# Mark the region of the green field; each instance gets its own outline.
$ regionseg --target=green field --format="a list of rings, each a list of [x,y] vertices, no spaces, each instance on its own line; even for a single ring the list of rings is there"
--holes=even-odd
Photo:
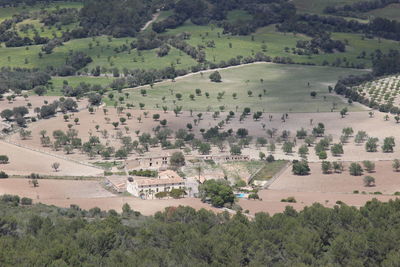
[[[223,30],[212,25],[206,26],[200,26],[187,22],[180,27],[168,31],[164,34],[177,34],[183,32],[191,32],[191,38],[186,42],[195,47],[201,45],[205,47],[207,61],[218,63],[239,56],[245,57],[254,55],[258,52],[262,52],[271,57],[290,57],[297,63],[308,62],[320,65],[326,60],[331,64],[340,58],[344,67],[346,62],[357,64],[363,63],[367,67],[371,66],[370,60],[356,58],[364,49],[368,54],[378,49],[384,52],[399,47],[397,42],[384,39],[363,39],[361,34],[332,33],[332,39],[347,40],[349,44],[345,53],[319,54],[310,56],[293,54],[291,50],[296,47],[297,40],[310,40],[309,37],[299,34],[295,35],[290,33],[286,34],[276,31],[275,25],[261,28],[251,36],[240,36],[222,35]],[[157,49],[142,51],[134,49],[130,51],[115,51],[124,45],[129,47],[134,38],[109,38],[105,36],[100,37],[79,39],[72,40],[59,47],[55,48],[53,54],[43,54],[42,59],[38,56],[42,46],[17,47],[13,48],[0,47],[0,66],[39,68],[43,69],[47,66],[60,66],[65,64],[65,60],[71,51],[81,51],[90,56],[94,61],[87,66],[89,70],[97,66],[108,69],[109,74],[111,69],[117,67],[120,71],[124,69],[161,69],[172,65],[179,69],[187,69],[198,63],[185,53],[173,48],[167,56],[158,58]],[[30,20],[20,23],[17,27],[30,23],[45,37],[61,36],[61,30],[51,27],[43,27],[38,20]],[[235,11],[227,14],[232,20],[245,19],[247,15],[240,11]],[[30,30],[21,35],[32,37],[34,31]],[[215,47],[207,47],[207,42],[214,41]],[[64,26],[63,30],[73,28],[74,24]],[[166,16],[162,11],[161,16]]]
[[[59,66],[63,65],[70,51],[81,51],[92,57],[93,62],[87,66],[89,70],[97,66],[108,68],[108,69],[118,67],[121,71],[123,68],[134,69],[158,69],[166,67],[172,64],[179,69],[185,69],[191,66],[196,65],[196,61],[184,53],[172,48],[168,56],[159,58],[156,53],[157,49],[142,51],[139,52],[135,49],[130,52],[116,52],[115,49],[124,45],[129,46],[134,39],[132,38],[111,38],[110,42],[108,37],[102,36],[101,37],[91,38],[77,39],[67,42],[62,46],[55,48],[53,54],[44,54],[40,59],[38,55],[41,50],[41,46],[35,45],[27,47],[6,48],[4,47],[0,48],[0,66],[23,67],[31,68],[35,67],[44,69],[47,66]],[[179,58],[179,64],[176,62]],[[92,43],[92,47],[88,46]]]
[[[253,177],[253,181],[257,180],[261,180],[261,181],[270,179],[276,174],[286,165],[287,161],[281,160],[277,160],[277,161],[266,163],[260,171]]]
[[[296,62],[309,62],[320,65],[325,59],[330,63],[334,62],[339,57],[342,61],[344,57],[350,62],[355,64],[364,63],[367,67],[371,66],[371,62],[367,59],[358,59],[357,57],[363,49],[369,54],[377,49],[384,51],[398,47],[398,42],[382,39],[380,42],[376,39],[366,39],[362,40],[362,34],[332,33],[333,39],[340,40],[347,40],[349,44],[345,53],[320,54],[308,56],[294,54],[290,52],[285,52],[286,46],[290,49],[295,48],[297,40],[309,40],[312,38],[299,34],[295,35],[290,33],[287,34],[276,31],[275,25],[261,28],[254,34],[254,42],[251,36],[238,36],[222,35],[222,29],[212,26],[198,26],[188,22],[182,26],[167,32],[170,34],[176,34],[182,32],[191,32],[191,38],[187,42],[193,46],[204,45],[208,61],[219,63],[222,59],[226,61],[239,55],[244,57],[253,55],[258,52],[263,52],[267,55],[273,57],[290,57]],[[205,45],[210,41],[214,41],[216,47],[210,48]],[[266,50],[261,49],[264,43],[266,46]]]
[[[36,19],[28,19],[21,22],[16,25],[16,26],[21,37],[28,37],[32,39],[35,35],[34,30],[30,28],[30,29],[26,31],[22,31],[23,26],[28,24],[34,27],[34,29],[38,32],[41,37],[46,37],[50,39],[54,38],[55,37],[60,37],[62,36],[62,32],[65,31],[74,29],[77,25],[77,23],[67,25],[63,25],[58,28],[54,26],[46,26],[38,20]]]
[[[400,4],[392,4],[390,5],[389,5],[384,8],[374,10],[367,13],[365,14],[371,15],[375,17],[381,17],[389,19],[396,20],[400,21]]]
[[[251,107],[253,111],[278,112],[322,112],[331,111],[332,103],[337,103],[337,111],[346,105],[351,110],[358,110],[357,106],[349,106],[333,94],[329,94],[327,89],[329,84],[334,85],[338,78],[352,74],[366,73],[365,69],[361,70],[327,67],[273,64],[263,63],[222,70],[221,72],[223,83],[211,83],[208,77],[210,73],[196,74],[171,82],[165,82],[154,85],[153,89],[146,86],[147,96],[142,96],[139,89],[128,89],[124,92],[130,92],[129,98],[123,103],[133,103],[137,109],[140,103],[145,103],[145,109],[160,109],[164,106],[168,106],[169,111],[173,109],[175,105],[183,106],[183,110],[208,111],[216,111],[223,105],[226,111],[242,111],[244,107]],[[190,94],[194,94],[197,88],[201,89],[202,95],[190,100]],[[310,97],[310,91],[316,91],[318,95],[315,99]],[[182,100],[178,101],[176,97],[177,93],[183,94]],[[224,95],[222,99],[218,100],[217,95],[223,91]],[[105,102],[109,105],[115,104],[106,97]],[[247,96],[249,89],[252,93],[252,97]],[[232,97],[233,93],[237,94],[236,100]],[[208,99],[205,95],[206,91],[210,94]],[[161,101],[165,95],[165,102]],[[113,99],[119,99],[116,95]],[[267,93],[264,95],[264,88]],[[257,96],[261,94],[261,99]]]

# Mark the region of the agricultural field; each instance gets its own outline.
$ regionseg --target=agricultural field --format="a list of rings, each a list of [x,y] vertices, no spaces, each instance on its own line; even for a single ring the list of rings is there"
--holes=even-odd
[[[32,173],[48,176],[58,176],[83,177],[87,176],[92,177],[97,177],[101,176],[103,171],[99,169],[72,161],[67,158],[56,158],[50,154],[44,153],[35,149],[27,149],[23,147],[19,147],[12,144],[0,141],[0,150],[2,154],[5,153],[10,159],[10,163],[2,165],[0,170],[4,171],[11,175],[26,176],[30,175]],[[60,163],[60,168],[56,173],[51,165],[55,162]]]
[[[393,75],[395,76],[390,76],[361,84],[362,85],[352,87],[352,89],[356,91],[363,96],[379,104],[389,104],[399,108],[400,102],[398,96],[400,89],[400,75]]]
[[[299,191],[310,191],[332,193],[365,194],[380,192],[381,194],[392,195],[400,191],[400,185],[398,181],[400,177],[400,172],[395,171],[392,167],[392,161],[376,161],[374,170],[369,172],[364,169],[361,175],[354,176],[349,174],[349,167],[352,162],[343,162],[344,169],[339,173],[331,171],[331,172],[324,174],[321,169],[321,163],[310,163],[311,175],[301,176],[297,176],[292,174],[291,168],[289,168],[268,188],[272,190]],[[363,178],[368,175],[375,177],[375,182],[374,186],[364,186]]]
[[[30,115],[34,115],[34,112],[35,108],[39,108],[46,103],[51,103],[55,101],[59,100],[60,96],[51,95],[51,93],[45,96],[30,95],[26,95],[25,94],[26,98],[23,96],[16,96],[13,100],[9,101],[5,99],[4,100],[0,100],[0,112],[4,110],[5,109],[12,109],[16,107],[24,106],[28,108],[29,112]],[[78,108],[82,108],[86,107],[88,103],[86,99],[83,99],[78,102],[77,101],[78,107]]]
[[[18,32],[21,37],[28,37],[32,39],[35,35],[35,33],[39,33],[41,37],[46,37],[50,39],[54,38],[58,38],[62,37],[62,32],[65,31],[69,31],[77,27],[79,25],[76,23],[72,23],[67,25],[53,26],[46,26],[38,20],[36,19],[28,19],[16,24],[16,28],[18,29]]]
[[[222,34],[223,30],[212,25],[208,26],[202,26],[194,25],[187,21],[183,26],[167,31],[167,34],[177,34],[183,32],[191,32],[191,37],[187,42],[193,46],[203,45],[207,60],[217,63],[223,60],[227,61],[238,56],[254,56],[257,52],[262,52],[271,57],[288,57],[292,58],[294,62],[305,63],[310,63],[322,65],[325,60],[330,64],[334,63],[339,59],[342,67],[353,63],[354,65],[363,64],[367,67],[371,66],[371,62],[366,58],[359,58],[361,51],[365,51],[368,55],[378,49],[386,52],[397,47],[398,43],[394,41],[382,39],[374,39],[362,38],[362,34],[332,33],[332,40],[338,40],[345,41],[346,45],[346,52],[340,53],[323,53],[311,55],[300,55],[292,53],[292,49],[296,48],[297,41],[311,40],[311,38],[300,34],[284,33],[277,31],[274,25],[269,26],[258,29],[252,36],[231,36]],[[206,46],[209,42],[213,42],[214,46],[210,47]]]
[[[44,69],[48,66],[58,67],[63,65],[70,51],[80,51],[85,53],[94,60],[86,68],[89,70],[97,66],[108,69],[111,69],[118,67],[121,72],[123,68],[134,69],[158,69],[167,67],[173,65],[177,68],[182,69],[187,69],[188,67],[196,65],[196,61],[184,53],[172,47],[169,55],[161,58],[156,55],[157,49],[141,51],[134,50],[122,52],[115,50],[128,45],[135,39],[131,38],[113,38],[102,36],[104,37],[77,39],[64,43],[64,45],[55,48],[53,53],[49,54],[44,54],[40,57],[41,45],[35,45],[24,47],[7,48],[3,47],[0,48],[0,66],[4,66],[34,68]],[[109,74],[111,71],[107,71]]]
[[[394,20],[400,21],[400,11],[399,13],[400,8],[400,4],[392,4],[380,9],[373,10],[365,14],[371,15],[375,17],[381,17]]]
[[[371,4],[361,0],[260,0],[248,1],[189,0],[157,1],[135,0],[71,0],[76,2],[29,0],[34,6],[26,6],[27,0],[12,0],[17,7],[0,8],[0,210],[0,261],[12,266],[138,265],[195,266],[234,266],[238,264],[253,266],[397,266],[400,247],[398,225],[400,210],[400,106],[400,3],[363,13],[358,11],[383,5],[382,0]],[[327,6],[341,6],[326,11],[334,15],[324,14]],[[203,236],[198,242],[190,242],[193,236]],[[0,0],[0,5],[9,5],[9,0]],[[285,234],[285,238],[277,242],[274,238]],[[361,6],[345,6],[361,2]]]
[[[280,120],[281,114],[271,113],[266,113],[257,121],[249,117],[241,121],[237,115],[221,129],[231,129],[235,133],[241,128],[248,129],[249,135],[253,137],[247,145],[243,145],[242,154],[247,155],[252,159],[259,159],[259,153],[262,152],[266,155],[272,154],[277,159],[290,160],[301,159],[298,152],[299,148],[305,144],[305,139],[297,139],[297,131],[303,128],[309,135],[320,121],[326,126],[325,135],[330,145],[342,143],[344,152],[339,155],[333,155],[328,147],[326,151],[328,161],[358,161],[363,154],[363,159],[374,160],[389,160],[395,158],[400,158],[400,151],[396,146],[391,154],[382,150],[385,138],[398,136],[398,126],[392,114],[386,121],[383,114],[377,112],[371,117],[368,110],[361,112],[350,112],[342,119],[339,112],[317,113],[290,113],[285,121]],[[211,112],[204,112],[201,121],[196,125],[193,121],[198,118],[195,112],[192,117],[189,112],[182,112],[178,118],[171,112],[144,111],[127,109],[119,114],[115,108],[107,108],[107,116],[101,108],[91,113],[86,110],[76,113],[69,114],[66,119],[60,116],[47,120],[42,120],[28,126],[27,130],[31,131],[31,137],[23,141],[18,133],[11,136],[10,140],[15,143],[48,153],[70,158],[75,160],[97,162],[104,158],[98,154],[89,154],[77,148],[69,151],[51,146],[44,146],[41,141],[41,131],[46,128],[46,134],[54,141],[53,132],[59,130],[67,132],[70,124],[82,142],[87,142],[92,136],[96,136],[102,145],[113,147],[117,150],[124,147],[122,137],[129,137],[133,140],[140,141],[140,135],[146,132],[155,136],[154,130],[164,119],[167,125],[161,129],[168,128],[175,131],[186,128],[190,122],[193,126],[192,132],[196,138],[201,138],[201,130],[216,126],[228,113],[222,112],[216,119]],[[149,148],[149,152],[134,150],[127,156],[131,159],[140,156],[168,153],[168,149],[157,143]],[[372,138],[377,138],[376,152],[367,152],[365,146],[366,136],[362,142],[356,142],[355,136],[360,131],[365,131],[366,135]],[[321,160],[315,150],[315,143],[324,138],[318,138],[308,148],[307,158],[311,162],[320,162]],[[210,146],[210,154],[229,153],[231,144],[225,142],[220,146],[214,145]],[[197,155],[201,153],[189,142],[180,148],[189,148],[188,155]],[[349,127],[354,131],[346,139],[342,138],[342,130]],[[286,141],[293,142],[292,152],[284,152],[283,148]],[[259,165],[252,168],[245,168],[249,174],[242,177],[247,177],[263,165]],[[266,143],[261,146],[256,142],[259,136],[267,139]],[[223,172],[219,170],[220,175],[212,174],[211,176],[223,178]],[[168,140],[173,144],[175,135],[171,132],[171,136]],[[209,170],[214,169],[214,165],[210,163]],[[156,114],[160,115],[159,119],[152,118]],[[112,122],[119,122],[120,125],[114,126]],[[238,177],[231,172],[230,178]],[[269,134],[274,128],[276,133]],[[284,131],[288,137],[282,137]],[[241,142],[235,139],[231,142]],[[269,144],[274,144],[273,150]],[[122,160],[115,157],[111,159]],[[75,124],[74,119],[79,119]],[[125,119],[122,125],[121,119]]]
[[[183,78],[179,78],[174,82],[168,81],[156,84],[152,87],[148,86],[125,90],[123,94],[114,96],[112,101],[107,97],[104,101],[109,105],[113,106],[120,96],[126,98],[125,92],[129,94],[129,98],[124,99],[124,104],[130,103],[139,109],[139,103],[145,104],[144,109],[162,110],[162,106],[167,106],[169,110],[173,110],[175,105],[182,106],[183,110],[204,111],[218,111],[223,106],[222,110],[240,112],[246,107],[250,107],[253,111],[278,112],[330,112],[333,106],[338,110],[349,105],[337,96],[328,92],[328,86],[333,85],[338,78],[352,73],[357,74],[366,73],[366,70],[360,70],[326,67],[289,65],[285,65],[266,63],[260,63],[220,70],[222,77],[222,83],[212,83],[208,77],[212,71],[189,75]],[[351,110],[363,110],[357,105],[347,107]],[[313,90],[318,95],[314,98],[309,95]],[[200,95],[196,93],[195,89],[201,89]],[[181,95],[181,101],[176,97]],[[146,94],[142,95],[144,89]],[[194,96],[192,101],[190,95]]]
[[[301,34],[277,32],[275,24],[260,28],[247,36],[223,35],[223,29],[213,24],[201,26],[193,24],[189,19],[182,25],[161,33],[162,37],[188,32],[191,36],[186,41],[191,47],[202,47],[206,55],[206,60],[217,64],[237,57],[245,58],[261,52],[270,57],[290,57],[296,64],[257,63],[212,70],[206,70],[136,88],[126,88],[121,92],[109,90],[109,85],[117,78],[112,74],[117,68],[120,76],[125,77],[128,70],[138,69],[149,70],[170,67],[189,71],[199,63],[184,52],[172,47],[167,56],[159,57],[156,49],[138,51],[130,46],[141,36],[116,38],[105,35],[68,41],[57,47],[49,54],[43,53],[41,45],[8,48],[0,44],[0,66],[35,68],[46,70],[49,66],[60,67],[66,64],[66,59],[79,50],[92,58],[92,62],[77,71],[75,76],[50,78],[45,96],[41,97],[28,92],[12,101],[1,100],[0,111],[28,105],[30,116],[38,116],[35,108],[60,98],[64,84],[75,87],[82,83],[97,84],[107,89],[100,107],[85,108],[89,103],[84,97],[77,102],[79,112],[70,112],[28,124],[24,131],[31,133],[27,139],[19,130],[8,136],[1,146],[10,155],[11,163],[1,167],[11,175],[23,176],[33,172],[51,176],[104,176],[104,169],[123,170],[124,160],[164,153],[169,150],[180,148],[189,158],[207,154],[233,154],[235,146],[240,147],[240,153],[251,157],[249,162],[222,163],[204,162],[201,176],[206,179],[225,179],[234,185],[241,181],[254,182],[259,185],[272,184],[270,189],[259,193],[269,204],[239,200],[252,213],[267,206],[270,213],[280,211],[286,205],[277,198],[299,197],[301,203],[290,203],[296,208],[304,207],[310,200],[308,189],[317,194],[326,189],[327,207],[340,199],[340,194],[363,190],[362,179],[345,185],[344,180],[354,178],[334,172],[332,181],[321,180],[320,162],[324,159],[316,151],[317,141],[328,141],[326,160],[348,162],[362,158],[377,162],[376,187],[364,191],[380,190],[386,194],[394,194],[394,180],[384,182],[381,177],[387,175],[382,170],[389,167],[379,161],[400,158],[398,148],[390,153],[383,151],[385,138],[397,138],[398,126],[394,115],[389,116],[352,102],[328,90],[329,86],[334,86],[338,79],[348,76],[368,73],[372,67],[372,55],[378,49],[384,53],[398,47],[398,42],[354,33],[332,33],[330,38],[344,42],[347,51],[298,55],[297,41],[310,41],[312,37]],[[397,94],[400,84],[399,75],[384,78],[353,88],[378,102],[399,105]],[[44,26],[36,15],[16,24],[14,28],[20,36],[32,38],[36,32],[47,38],[61,37],[63,31],[72,30],[78,26],[78,22],[60,26]],[[356,0],[327,1],[307,0],[294,0],[298,12],[321,14],[326,6],[350,4]],[[290,167],[281,175],[280,170],[293,160],[300,160],[305,157],[310,161],[311,173],[307,181],[296,183]],[[98,141],[95,152],[86,146],[56,145],[56,133],[60,130],[74,135],[84,143],[90,140]],[[211,144],[207,151],[200,150],[199,146],[186,140],[183,144],[175,136],[177,129],[185,129],[202,142]],[[326,125],[325,136],[316,138],[310,145],[296,134],[302,128],[310,136],[320,121]],[[221,131],[230,131],[231,136],[221,143],[216,140],[205,140],[203,133],[212,127],[217,127]],[[363,142],[355,141],[355,134],[364,130],[370,138],[376,138],[376,152],[367,152]],[[228,11],[227,20],[232,23],[251,21],[252,15],[242,10]],[[151,21],[161,22],[174,13],[170,10],[157,12],[141,31],[151,32]],[[384,9],[371,11],[369,15],[396,18],[397,14],[392,12],[396,7],[391,6]],[[0,19],[11,18],[9,14],[25,10],[22,6],[16,9],[8,8],[0,9]],[[348,202],[359,206],[371,198],[367,192]],[[126,156],[118,157],[116,151],[125,150],[127,140],[136,146]],[[48,162],[59,161],[62,167],[55,173],[50,164],[39,166],[35,160]],[[99,196],[110,203],[104,207],[114,207],[120,200],[111,195]],[[199,176],[194,164],[182,169],[187,176]],[[222,75],[222,82],[211,82],[208,75],[217,70]],[[149,147],[141,143],[141,136],[147,132],[153,137]],[[29,13],[43,9],[55,9],[56,5],[29,7]],[[345,152],[338,155],[330,151],[335,144],[341,144]],[[58,3],[59,7],[81,8],[81,3]],[[61,207],[71,203],[69,196],[56,201]],[[102,73],[97,77],[91,76],[90,71],[99,66]],[[238,132],[243,129],[248,130],[248,138],[239,137]],[[165,140],[157,140],[159,131],[169,134]],[[354,131],[344,138],[342,130],[350,127]],[[270,162],[258,160],[272,155],[277,161]],[[21,160],[31,162],[23,168],[17,168]],[[307,145],[307,155],[301,155],[299,149]],[[81,203],[88,203],[79,196],[70,196]],[[246,107],[250,109],[248,116],[240,115]],[[43,135],[47,135],[49,142],[43,143]],[[335,179],[339,181],[336,190],[333,184]],[[259,111],[259,118],[251,116]],[[103,153],[107,147],[110,155]],[[19,148],[11,152],[13,145]],[[2,121],[6,126],[12,122]],[[200,206],[196,201],[192,206]]]
[[[184,32],[191,32],[191,37],[188,43],[193,46],[203,45],[207,60],[217,63],[239,56],[245,57],[254,56],[257,52],[262,52],[271,57],[291,57],[295,62],[304,63],[310,63],[321,65],[325,62],[329,64],[335,64],[339,59],[341,67],[362,64],[368,67],[372,64],[369,59],[359,57],[361,51],[365,51],[367,55],[379,48],[383,53],[398,46],[397,42],[383,39],[372,39],[364,38],[359,34],[333,33],[332,39],[347,42],[346,52],[326,54],[325,53],[307,56],[292,53],[292,49],[296,48],[296,42],[300,40],[310,40],[310,38],[300,34],[283,33],[276,31],[275,25],[261,28],[252,36],[231,36],[222,34],[222,29],[214,26],[198,26],[188,22],[176,29],[170,30],[165,34],[176,34]],[[81,71],[90,70],[97,66],[101,67],[104,72],[110,73],[112,68],[118,68],[121,72],[124,68],[131,69],[158,69],[173,66],[178,69],[188,69],[192,66],[198,65],[196,61],[186,54],[172,47],[168,55],[163,57],[157,57],[157,49],[138,51],[136,49],[121,51],[122,46],[129,47],[134,38],[111,38],[102,35],[101,37],[77,39],[66,42],[61,46],[55,48],[52,54],[43,53],[40,45],[21,47],[0,47],[0,66],[36,68],[44,69],[48,66],[58,67],[63,65],[67,57],[71,51],[82,51],[94,60]],[[42,33],[39,21],[34,21],[35,28],[43,35],[50,37],[61,35],[61,30],[51,27],[44,27]],[[232,19],[240,18],[241,14],[237,12],[232,15]],[[34,31],[28,30],[23,36],[32,36]],[[64,26],[64,30],[74,28],[73,24]],[[206,45],[210,42],[214,42],[213,48]],[[33,21],[25,21],[20,23],[22,25]],[[42,52],[42,57],[38,56]]]
[[[283,168],[288,162],[284,160],[279,160],[265,164],[257,173],[256,172],[252,179],[254,181],[267,181],[269,180]]]

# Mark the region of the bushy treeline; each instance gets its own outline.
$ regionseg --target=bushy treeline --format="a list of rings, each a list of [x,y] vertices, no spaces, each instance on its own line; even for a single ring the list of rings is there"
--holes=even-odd
[[[357,17],[359,12],[360,13],[365,13],[372,10],[386,7],[387,6],[394,3],[400,3],[400,1],[398,0],[368,0],[370,1],[365,1],[355,2],[351,4],[347,4],[342,6],[328,6],[324,9],[324,13],[328,14],[332,14],[342,16],[354,17],[353,16]]]
[[[86,31],[89,36],[95,36],[104,34],[111,35],[115,37],[120,37],[135,36],[146,22],[151,19],[151,16],[154,10],[153,1],[131,0],[89,0],[84,2],[84,5],[80,12],[80,26]]]
[[[296,17],[296,19],[291,20],[287,20],[278,26],[278,30],[285,32],[291,32],[302,33],[311,36],[319,36],[327,32],[335,32],[358,33],[364,34],[368,37],[373,37],[375,36],[395,40],[400,40],[400,22],[383,18],[375,18],[369,23],[362,23],[355,20],[347,20],[343,18],[330,16],[324,16],[305,14],[301,14]]]
[[[4,67],[0,69],[0,94],[6,93],[10,89],[19,94],[23,90],[29,90],[34,88],[37,86],[46,85],[51,78],[49,74],[45,72],[37,70],[26,69],[22,68],[16,68],[12,69],[8,67]]]
[[[330,34],[326,33],[322,34],[318,36],[314,36],[310,41],[305,40],[301,40],[297,41],[296,47],[304,49],[306,54],[318,54],[320,50],[321,50],[326,53],[332,53],[336,50],[340,52],[344,52],[345,50],[345,45],[342,41],[338,40],[333,40],[330,38]]]
[[[376,58],[373,62],[373,72],[375,76],[389,75],[392,74],[400,73],[400,51],[398,50],[390,50],[387,54],[383,54]]]
[[[287,20],[290,20],[295,17],[296,11],[294,4],[289,1],[283,0],[279,1],[278,0],[274,1],[252,1],[252,3],[248,4],[247,3],[243,4],[243,9],[252,15],[252,19],[246,22],[242,21],[231,22],[226,20],[219,24],[223,27],[225,33],[230,33],[236,35],[247,35],[256,31],[258,28],[270,25],[272,24],[281,23]]]
[[[79,22],[80,25],[71,30],[67,30],[62,33],[62,38],[57,39],[60,43],[65,42],[71,39],[84,38],[91,36],[108,35],[119,37],[135,36],[140,30],[143,25],[151,18],[151,14],[155,11],[157,0],[152,1],[134,0],[125,1],[123,0],[88,0],[83,3],[83,8],[79,11],[74,8],[65,8],[54,10],[42,10],[38,13],[38,17],[45,26],[56,26],[61,28],[61,26]],[[32,45],[47,44],[51,42],[54,38],[41,37],[39,32],[35,31],[34,38],[22,37],[12,28],[15,24],[32,17],[29,12],[22,12],[19,14],[14,14],[12,18],[4,21],[0,24],[0,41],[5,42],[7,47],[16,47]],[[51,51],[55,43],[54,41],[53,44],[49,44],[44,51],[47,53]],[[56,1],[32,1],[26,4],[47,3]],[[28,29],[29,25],[24,27]]]
[[[86,54],[86,53],[78,51],[79,52],[73,52],[68,55],[65,61],[65,64],[58,67],[50,66],[46,66],[46,71],[52,75],[65,76],[72,76],[76,74],[79,70],[85,67],[85,66],[93,61],[91,57]]]
[[[61,2],[81,2],[84,0],[0,0],[0,6],[3,7],[11,6],[12,7],[16,7],[22,4],[32,6],[36,4],[47,4]]]
[[[359,209],[341,204],[329,209],[317,204],[298,212],[289,207],[282,213],[271,216],[259,212],[252,220],[240,213],[232,216],[226,212],[218,214],[204,210],[197,211],[189,207],[168,208],[163,212],[158,212],[152,217],[143,217],[125,204],[121,215],[114,211],[104,212],[97,208],[85,211],[74,205],[69,208],[59,208],[42,205],[30,205],[29,199],[24,199],[24,205],[19,197],[5,196],[0,200],[0,261],[3,266],[386,266],[396,266],[400,260],[399,251],[400,247],[398,221],[400,214],[400,201],[396,200],[383,203],[374,200]]]
[[[239,0],[227,0],[223,1],[207,0],[181,0],[174,4],[168,5],[168,8],[173,8],[174,14],[162,21],[153,24],[152,27],[154,31],[159,33],[164,31],[169,28],[175,28],[181,25],[188,19],[193,23],[199,25],[205,25],[213,21],[217,21],[219,25],[224,28],[224,32],[233,34],[246,35],[254,32],[257,28],[276,23],[280,23],[294,15],[296,10],[293,4],[286,0],[253,0],[249,1]],[[248,21],[233,22],[226,20],[228,11],[235,9],[243,9],[252,15],[252,18]]]
[[[78,22],[78,18],[79,12],[77,9],[73,8],[61,8],[63,9],[59,9],[52,11],[50,11],[44,10],[42,16],[41,14],[40,22],[44,24],[45,26],[62,25],[67,25],[73,23]]]

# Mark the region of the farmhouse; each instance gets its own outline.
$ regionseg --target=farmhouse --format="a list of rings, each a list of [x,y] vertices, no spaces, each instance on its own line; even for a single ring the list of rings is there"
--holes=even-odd
[[[137,169],[137,168],[146,169],[154,169],[165,170],[169,165],[171,155],[176,151],[171,149],[171,151],[162,153],[164,154],[151,155],[143,157],[139,157],[135,159],[126,161],[126,166],[128,170]],[[212,154],[210,155],[204,155],[186,156],[186,160],[188,161],[192,159],[201,160],[212,160],[219,163],[225,162],[248,161],[251,159],[248,155],[241,155],[219,154]]]
[[[141,157],[136,158],[132,160],[127,160],[126,165],[128,170],[139,168],[146,169],[162,169],[166,170],[169,165],[170,159],[173,153],[176,152],[180,152],[180,150],[170,150],[168,151],[164,151],[157,153],[152,153],[149,155]]]
[[[185,181],[174,171],[169,170],[159,174],[158,178],[147,178],[136,176],[128,178],[127,187],[127,191],[134,196],[144,199],[154,198],[154,195],[159,192],[168,192],[174,189],[183,189],[185,186]]]

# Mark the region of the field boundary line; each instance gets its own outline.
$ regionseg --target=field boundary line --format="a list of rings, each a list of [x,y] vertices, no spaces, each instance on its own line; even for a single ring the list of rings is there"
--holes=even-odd
[[[263,166],[258,169],[252,174],[250,176],[248,179],[248,182],[246,183],[250,184],[254,178],[265,166]]]
[[[83,162],[66,157],[59,155],[36,149],[23,145],[20,144],[6,139],[3,139],[2,141],[11,145],[12,145],[25,149],[35,152],[39,153],[53,157],[64,160],[82,165],[89,167],[95,168],[100,170],[104,171],[103,169],[97,166],[84,162]]]
[[[268,189],[284,172],[292,165],[291,162],[287,162],[280,171],[275,174],[272,178],[268,180],[266,184],[264,185],[264,189]]]

